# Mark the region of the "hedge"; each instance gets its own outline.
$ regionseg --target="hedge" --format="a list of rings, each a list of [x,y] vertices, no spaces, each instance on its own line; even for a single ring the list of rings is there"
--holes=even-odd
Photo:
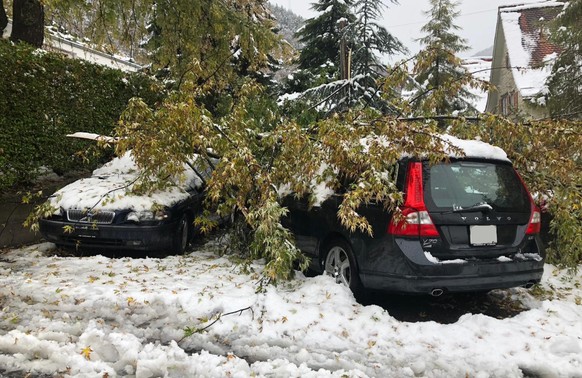
[[[142,74],[128,74],[121,71],[65,57],[59,54],[44,52],[23,44],[16,45],[6,40],[0,40],[0,192],[15,186],[24,187],[36,178],[42,166],[61,174],[83,168],[93,168],[97,162],[95,157],[85,162],[75,153],[87,148],[87,142],[65,137],[70,133],[81,131],[110,135],[129,99],[135,96],[142,97],[151,106],[162,99],[163,91],[153,80]]]

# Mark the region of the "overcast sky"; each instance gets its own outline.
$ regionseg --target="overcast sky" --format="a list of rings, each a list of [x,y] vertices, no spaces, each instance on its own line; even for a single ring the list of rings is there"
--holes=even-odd
[[[466,39],[470,48],[467,52],[468,57],[493,45],[497,15],[497,6],[537,2],[541,0],[460,0],[458,8],[460,14],[455,23],[461,28],[457,33]],[[419,44],[414,40],[422,36],[420,29],[427,21],[427,16],[422,12],[430,8],[429,0],[399,0],[399,4],[392,4],[388,0],[384,0],[384,4],[390,5],[385,9],[382,24],[388,31],[394,35],[413,53],[419,50]],[[270,0],[271,2],[287,8],[306,18],[313,18],[317,14],[310,9],[315,0]]]

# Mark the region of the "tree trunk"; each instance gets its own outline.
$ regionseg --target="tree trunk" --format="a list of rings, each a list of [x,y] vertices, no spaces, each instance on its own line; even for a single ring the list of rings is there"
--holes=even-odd
[[[0,39],[8,23],[8,19],[5,10],[3,0],[0,0]]]
[[[40,0],[14,0],[13,5],[13,20],[12,31],[10,39],[15,42],[24,41],[36,47],[42,47],[44,36],[44,7]]]

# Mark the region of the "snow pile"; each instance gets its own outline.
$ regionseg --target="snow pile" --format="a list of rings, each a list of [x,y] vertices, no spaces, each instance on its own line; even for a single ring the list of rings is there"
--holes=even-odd
[[[58,209],[93,209],[102,210],[131,209],[135,211],[144,211],[151,210],[154,205],[170,206],[189,197],[187,190],[190,188],[199,187],[202,183],[193,170],[184,164],[185,180],[173,180],[177,183],[164,190],[159,190],[146,196],[136,195],[129,192],[138,178],[140,173],[130,152],[128,152],[123,156],[116,158],[94,171],[91,177],[78,180],[60,189],[50,197],[51,205]]]
[[[243,272],[228,260],[203,251],[160,259],[147,258],[63,257],[52,256],[51,244],[44,244],[5,253],[0,260],[0,373],[100,377],[104,376],[233,377],[385,377],[465,377],[578,376],[582,370],[581,275],[570,278],[548,265],[544,285],[549,300],[535,299],[523,289],[503,291],[530,309],[514,317],[500,320],[483,315],[464,314],[456,323],[445,325],[433,322],[409,323],[398,321],[380,307],[359,305],[347,289],[325,276],[306,278],[300,274],[290,283],[257,290],[263,265],[256,263]],[[192,331],[209,327],[186,338],[184,330],[188,327]]]

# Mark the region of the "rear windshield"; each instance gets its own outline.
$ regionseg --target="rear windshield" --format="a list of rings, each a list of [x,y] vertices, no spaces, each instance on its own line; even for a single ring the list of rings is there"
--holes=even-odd
[[[488,162],[456,161],[448,163],[443,163],[431,166],[425,163],[424,174],[425,200],[429,210],[451,210],[470,207],[485,203],[489,204],[497,212],[530,212],[529,198],[526,190],[517,176],[512,166],[508,164]]]

